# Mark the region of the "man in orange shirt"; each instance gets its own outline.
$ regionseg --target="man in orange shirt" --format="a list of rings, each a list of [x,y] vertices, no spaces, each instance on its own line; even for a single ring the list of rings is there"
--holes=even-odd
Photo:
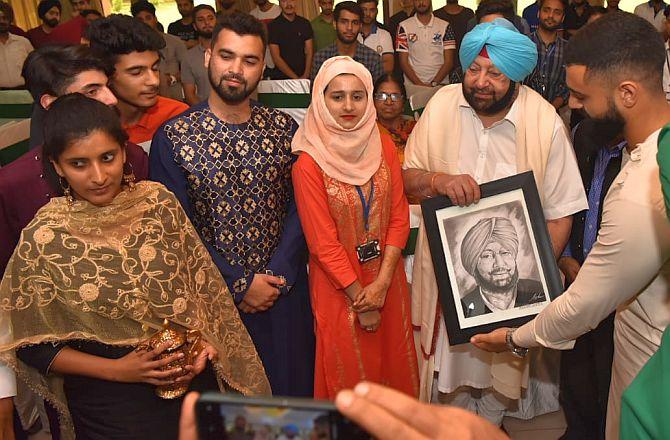
[[[129,16],[115,15],[93,22],[87,30],[87,38],[92,49],[108,59],[114,70],[110,78],[109,87],[118,99],[117,108],[130,141],[141,146],[148,154],[151,144],[151,140],[155,132],[163,123],[186,110],[188,106],[182,102],[159,96],[160,77],[158,68],[160,60],[159,50],[166,46],[162,37],[147,25]]]

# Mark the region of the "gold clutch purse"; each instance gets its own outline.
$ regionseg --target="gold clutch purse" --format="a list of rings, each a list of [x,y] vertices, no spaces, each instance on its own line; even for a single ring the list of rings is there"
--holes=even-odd
[[[189,330],[185,332],[179,331],[171,327],[168,321],[164,320],[162,329],[157,332],[141,345],[138,349],[143,349],[152,350],[168,341],[172,345],[156,358],[156,360],[163,359],[176,353],[180,352],[184,354],[183,358],[173,361],[160,369],[165,371],[177,368],[182,368],[187,365],[191,365],[198,354],[200,349],[201,335],[199,331],[195,330]],[[188,391],[189,383],[176,383],[171,385],[156,387],[156,394],[163,399],[172,399],[180,397]]]

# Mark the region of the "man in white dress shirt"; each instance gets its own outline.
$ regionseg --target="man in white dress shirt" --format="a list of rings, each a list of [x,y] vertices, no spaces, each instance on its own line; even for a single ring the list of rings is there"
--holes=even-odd
[[[532,321],[516,330],[503,328],[486,335],[477,335],[471,340],[478,347],[496,352],[511,351],[521,354],[529,347],[544,346],[557,349],[570,349],[577,337],[596,327],[603,318],[616,310],[614,329],[614,354],[607,412],[606,439],[619,439],[619,423],[622,393],[650,357],[658,350],[663,332],[670,322],[669,284],[670,262],[670,224],[666,216],[656,157],[658,152],[657,139],[661,128],[670,122],[670,106],[666,101],[662,86],[664,47],[662,38],[648,21],[630,14],[608,14],[586,27],[571,39],[566,52],[567,82],[571,92],[570,105],[574,108],[581,108],[595,121],[605,127],[617,127],[622,130],[627,144],[623,167],[610,188],[603,205],[602,221],[597,240],[574,281],[565,293],[555,300]]]
[[[538,94],[520,82],[535,68],[538,50],[529,38],[519,33],[508,20],[498,19],[493,22],[480,24],[464,37],[459,54],[465,73],[463,84],[445,86],[433,96],[412,133],[406,146],[403,176],[407,194],[421,199],[437,195],[446,195],[456,204],[463,206],[477,202],[480,197],[480,184],[530,170],[534,173],[555,255],[560,255],[569,237],[573,214],[588,207],[575,157],[564,125],[552,106]],[[453,404],[472,410],[499,426],[507,409],[517,406],[529,410],[519,415],[528,416],[558,409],[556,384],[548,384],[549,390],[529,389],[524,397],[521,390],[528,387],[528,362],[519,361],[510,354],[494,355],[467,344],[450,348],[443,319],[435,320],[439,311],[437,285],[424,228],[421,224],[416,250],[412,286],[412,324],[421,328],[420,343],[421,400]],[[541,405],[523,404],[518,400],[533,401],[534,394],[542,394]]]
[[[667,5],[663,0],[649,0],[635,7],[634,14],[639,16],[650,22],[659,32],[663,31],[665,17],[664,15],[664,11]]]

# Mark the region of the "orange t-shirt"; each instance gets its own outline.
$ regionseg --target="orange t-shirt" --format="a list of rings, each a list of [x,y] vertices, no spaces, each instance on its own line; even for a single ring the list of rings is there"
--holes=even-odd
[[[154,106],[147,110],[138,122],[131,126],[125,126],[123,127],[129,137],[129,141],[141,146],[145,151],[149,151],[150,144],[154,134],[166,121],[178,115],[188,109],[188,105],[182,102],[159,96],[157,102]]]

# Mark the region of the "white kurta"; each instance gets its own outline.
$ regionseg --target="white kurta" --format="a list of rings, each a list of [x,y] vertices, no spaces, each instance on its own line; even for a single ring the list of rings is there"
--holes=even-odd
[[[670,225],[666,216],[656,157],[659,130],[651,135],[633,151],[611,187],[604,202],[602,221],[597,240],[580,270],[578,276],[567,291],[554,301],[533,320],[517,330],[514,337],[516,343],[524,347],[543,346],[559,349],[569,349],[574,339],[596,327],[601,320],[616,310],[614,334],[614,356],[607,417],[607,439],[618,439],[620,407],[622,393],[653,353],[658,350],[663,332],[670,322],[670,261]]]
[[[458,162],[459,173],[471,175],[479,184],[517,174],[516,146],[516,132],[515,125],[524,115],[519,114],[522,110],[516,100],[504,119],[488,128],[484,128],[480,119],[461,94],[458,109],[461,120],[460,152]],[[574,153],[562,120],[556,113],[550,150],[542,188],[538,190],[543,196],[543,209],[545,217],[550,220],[569,216],[588,207]],[[434,359],[435,371],[439,371],[437,383],[439,392],[450,393],[463,386],[485,389],[492,387],[492,377],[491,373],[492,355],[467,344],[454,347],[449,346],[443,322],[437,335]],[[551,402],[540,404],[543,408],[527,411],[519,416],[532,416],[536,412],[556,410],[557,384],[547,384],[552,390]],[[405,163],[405,168],[421,168],[421,164]],[[428,132],[427,136],[431,136],[430,127],[424,127]],[[528,406],[519,401],[519,407]],[[451,109],[439,109],[444,112]],[[412,294],[419,295],[420,291]]]
[[[472,108],[464,101],[460,108],[462,124],[459,169],[461,173],[470,175],[480,184],[517,174],[515,154],[516,149],[514,124],[519,115],[517,106],[513,105],[503,120],[486,129]],[[544,193],[543,213],[548,220],[569,216],[588,207],[573,149],[562,121],[557,113],[555,123],[551,150],[544,182],[544,187],[539,190]],[[482,389],[491,387],[491,353],[485,352],[469,344],[453,347],[449,346],[444,325],[441,324],[436,347],[435,371],[439,371],[437,384],[440,392],[449,393],[464,385]],[[536,414],[558,409],[556,402],[550,399],[532,407],[520,415],[532,417]],[[547,383],[549,389],[544,391],[557,395],[556,384]]]
[[[0,399],[10,397],[16,396],[16,381],[14,371],[9,367],[1,363],[0,364]],[[9,316],[5,313],[0,313],[0,343],[7,343],[11,338],[11,329]]]

